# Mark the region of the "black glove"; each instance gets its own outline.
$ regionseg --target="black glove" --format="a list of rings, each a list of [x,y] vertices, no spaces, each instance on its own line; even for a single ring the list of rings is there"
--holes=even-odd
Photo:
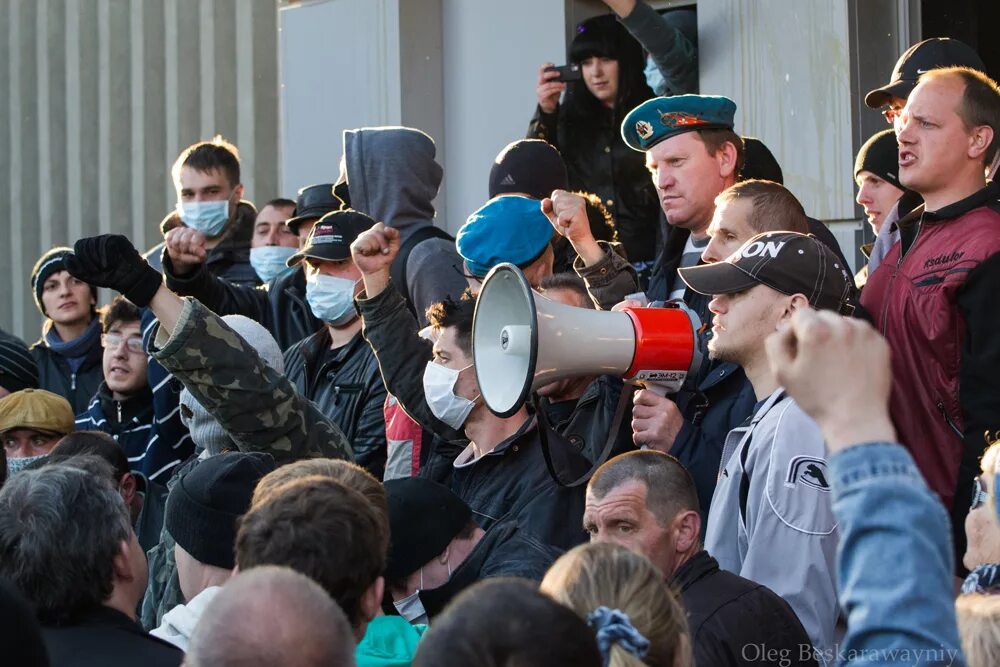
[[[146,307],[162,284],[162,276],[146,262],[128,239],[122,235],[101,235],[78,240],[74,246],[74,253],[65,257],[65,265],[68,272],[80,280],[92,285],[111,288],[119,292],[138,307]]]

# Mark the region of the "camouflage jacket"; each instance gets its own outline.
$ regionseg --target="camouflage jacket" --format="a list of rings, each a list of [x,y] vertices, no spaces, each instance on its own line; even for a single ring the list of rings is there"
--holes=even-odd
[[[230,328],[222,319],[196,300],[186,298],[174,332],[168,337],[158,327],[150,344],[150,354],[187,388],[205,409],[216,418],[241,451],[259,451],[271,454],[279,465],[299,459],[321,457],[354,460],[351,445],[340,429],[319,411],[315,405],[299,393],[286,377],[266,364],[252,347]]]

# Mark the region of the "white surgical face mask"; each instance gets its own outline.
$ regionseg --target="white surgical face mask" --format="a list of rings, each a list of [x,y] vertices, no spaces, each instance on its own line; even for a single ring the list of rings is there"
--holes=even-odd
[[[454,392],[455,385],[461,372],[472,367],[471,365],[459,370],[450,369],[432,361],[428,361],[423,378],[423,385],[425,398],[432,413],[440,420],[456,430],[460,430],[468,417],[476,401],[457,396]]]
[[[182,220],[187,227],[198,230],[208,237],[218,236],[224,229],[229,219],[229,199],[223,200],[177,203],[177,210]]]
[[[286,263],[289,258],[296,253],[298,249],[282,246],[266,246],[250,249],[250,264],[262,282],[267,283],[288,268]]]
[[[411,624],[427,624],[430,620],[420,597],[420,592],[424,590],[423,567],[420,568],[420,586],[414,593],[400,600],[392,602],[400,616],[404,618]],[[449,558],[446,562],[448,570],[448,579],[450,580],[452,576],[452,570]]]
[[[306,289],[306,297],[314,316],[324,322],[337,326],[347,323],[358,316],[353,304],[354,292],[357,281],[317,273],[313,273],[307,280]]]

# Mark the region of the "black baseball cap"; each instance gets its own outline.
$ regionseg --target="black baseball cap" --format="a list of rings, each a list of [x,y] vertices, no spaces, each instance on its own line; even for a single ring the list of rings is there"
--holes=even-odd
[[[308,258],[331,261],[342,261],[351,258],[350,246],[359,235],[374,225],[374,220],[368,216],[352,209],[331,212],[320,218],[311,231],[304,247],[287,261],[287,266],[293,266]]]
[[[318,219],[329,213],[346,208],[345,202],[334,193],[335,184],[330,183],[307,186],[298,191],[295,213],[295,216],[287,220],[286,224],[294,233],[298,234],[298,227],[305,221]]]
[[[814,236],[791,232],[767,232],[753,237],[725,261],[693,267],[678,269],[681,278],[694,291],[706,295],[727,294],[742,291],[761,284],[788,295],[803,294],[815,309],[832,310],[845,315],[853,314],[854,307],[847,302],[853,293],[853,280],[851,274],[832,251]]]
[[[907,98],[918,82],[920,75],[935,68],[959,66],[985,71],[985,65],[975,50],[959,40],[948,38],[931,38],[915,44],[902,54],[896,63],[889,83],[868,93],[865,98],[866,106],[877,109],[889,103],[891,97]]]
[[[387,499],[390,527],[391,542],[385,575],[391,582],[408,576],[443,552],[451,542],[468,524],[472,517],[471,508],[448,487],[427,478],[413,477],[386,481],[384,485]]]

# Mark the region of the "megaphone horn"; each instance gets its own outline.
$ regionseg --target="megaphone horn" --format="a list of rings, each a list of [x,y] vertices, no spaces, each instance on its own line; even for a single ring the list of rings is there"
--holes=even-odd
[[[542,386],[564,378],[608,374],[661,386],[667,391],[677,391],[688,375],[696,372],[700,359],[696,337],[700,324],[696,315],[685,307],[671,303],[665,308],[632,308],[619,312],[599,311],[563,305],[534,292],[521,271],[514,264],[503,263],[494,267],[483,282],[475,307],[472,337],[474,365],[480,391],[488,408],[499,417],[510,417],[521,408],[531,392]]]

